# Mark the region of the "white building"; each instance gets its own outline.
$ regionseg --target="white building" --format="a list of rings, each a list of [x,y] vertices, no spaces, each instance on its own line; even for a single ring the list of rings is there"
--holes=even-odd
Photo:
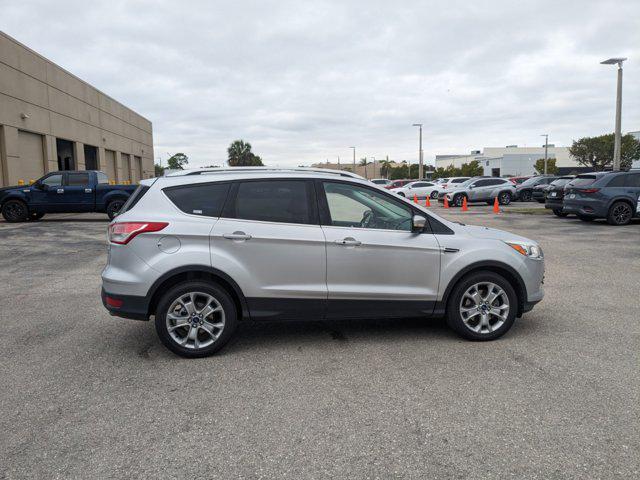
[[[515,145],[503,147],[485,147],[483,151],[477,150],[467,155],[436,155],[436,168],[445,168],[451,165],[459,169],[463,164],[476,160],[483,166],[485,176],[528,176],[536,173],[534,166],[537,160],[545,156],[545,147],[519,147]],[[556,164],[561,173],[578,172],[582,171],[586,168],[581,166],[570,156],[568,147],[556,147],[550,143],[548,147],[548,159],[556,159]]]

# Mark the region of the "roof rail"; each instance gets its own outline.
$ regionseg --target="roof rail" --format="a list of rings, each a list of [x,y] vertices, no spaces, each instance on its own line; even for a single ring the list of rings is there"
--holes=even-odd
[[[224,173],[235,172],[309,172],[331,174],[347,177],[363,179],[363,177],[354,173],[349,171],[323,168],[299,167],[218,167],[214,168],[210,168],[194,169],[174,171],[164,175],[170,177],[183,176]]]

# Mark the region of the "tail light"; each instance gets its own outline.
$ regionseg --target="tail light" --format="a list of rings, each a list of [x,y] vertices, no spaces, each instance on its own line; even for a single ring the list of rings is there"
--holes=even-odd
[[[580,193],[591,194],[598,192],[601,189],[597,188],[587,188],[585,189],[577,189]]]
[[[161,230],[168,226],[168,222],[117,222],[109,225],[109,241],[116,244],[126,245],[136,236],[142,233],[151,232],[156,232]]]

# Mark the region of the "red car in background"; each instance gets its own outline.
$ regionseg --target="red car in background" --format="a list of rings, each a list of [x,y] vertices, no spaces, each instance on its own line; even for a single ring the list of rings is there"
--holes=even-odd
[[[391,184],[385,186],[386,189],[398,188],[402,187],[411,182],[413,182],[417,180],[415,179],[403,179],[399,180],[395,180],[390,183]]]
[[[532,177],[530,176],[522,176],[520,177],[509,177],[508,180],[517,185],[521,184],[522,183],[528,179]]]

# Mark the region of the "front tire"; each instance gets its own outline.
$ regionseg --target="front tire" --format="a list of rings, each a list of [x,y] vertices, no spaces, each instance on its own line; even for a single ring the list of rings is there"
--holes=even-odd
[[[468,340],[481,341],[494,340],[505,334],[513,326],[518,308],[518,298],[512,286],[505,278],[498,274],[490,271],[480,271],[465,276],[454,288],[447,303],[447,324],[457,333]]]
[[[531,201],[532,196],[532,192],[526,190],[520,193],[520,199],[522,202],[526,202]]]
[[[29,219],[29,214],[27,206],[23,201],[19,200],[8,200],[4,205],[2,209],[2,214],[5,220],[10,223],[24,222]]]
[[[633,209],[628,203],[619,201],[613,204],[610,208],[607,217],[607,222],[611,225],[620,226],[629,224],[633,216]]]
[[[225,289],[216,284],[198,281],[190,281],[175,286],[162,297],[156,309],[155,322],[156,331],[163,344],[170,350],[178,355],[188,358],[196,358],[209,356],[220,350],[230,339],[238,323],[236,305]]]
[[[454,196],[452,203],[453,206],[458,207],[462,207],[465,196],[466,195],[461,194],[457,194],[459,195]]]
[[[113,200],[107,205],[106,210],[106,212],[110,220],[113,220],[117,215],[121,209],[125,202],[125,201],[118,199],[114,200]]]
[[[510,192],[501,192],[498,197],[498,200],[500,205],[508,205],[510,204],[512,200],[512,196]]]
[[[405,194],[402,192],[398,192],[398,195],[404,197],[405,197]]]

